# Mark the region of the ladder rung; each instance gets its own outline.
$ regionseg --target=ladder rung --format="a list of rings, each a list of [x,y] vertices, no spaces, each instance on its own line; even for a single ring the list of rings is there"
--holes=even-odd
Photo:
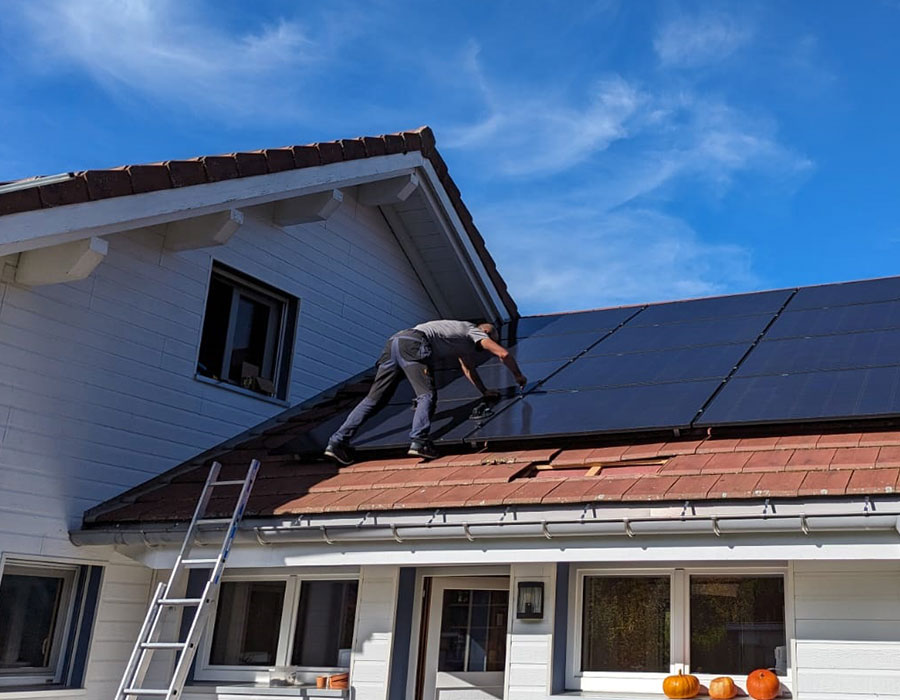
[[[186,566],[191,565],[205,565],[214,564],[218,562],[218,558],[197,558],[195,559],[183,559],[181,563]]]
[[[196,524],[200,525],[223,524],[229,524],[232,522],[232,518],[205,518],[197,520]]]
[[[153,689],[131,688],[127,688],[123,691],[125,695],[164,696],[168,695],[168,689]]]
[[[144,649],[183,649],[186,643],[182,642],[146,642],[139,645]]]
[[[202,604],[203,600],[202,598],[170,598],[166,599],[161,599],[157,601],[157,605],[189,606]]]
[[[209,485],[213,487],[224,486],[242,485],[246,482],[243,480],[222,480],[218,481],[214,481]]]

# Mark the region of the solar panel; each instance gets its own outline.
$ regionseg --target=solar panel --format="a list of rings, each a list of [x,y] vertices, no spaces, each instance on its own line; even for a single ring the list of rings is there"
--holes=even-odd
[[[573,358],[602,338],[605,332],[601,330],[597,331],[564,334],[556,336],[534,336],[521,339],[516,344],[509,347],[510,352],[514,355],[519,363],[528,363],[558,359],[563,360]]]
[[[766,334],[766,339],[775,339],[844,333],[895,328],[900,328],[900,300],[868,304],[790,311],[792,304],[778,318]]]
[[[600,310],[540,316],[523,317],[517,321],[516,336],[522,338],[533,336],[554,335],[592,331],[608,330],[614,328],[638,311],[640,307],[627,307]]]
[[[900,277],[887,278],[808,287],[799,289],[789,305],[789,310],[796,310],[873,303],[900,299]]]
[[[778,290],[772,291],[665,303],[650,305],[631,320],[627,326],[636,326],[695,321],[710,319],[726,318],[743,315],[768,314],[776,313],[790,296],[792,290]]]
[[[676,348],[731,343],[748,343],[756,339],[772,318],[772,314],[755,315],[681,323],[641,326],[634,326],[630,323],[615,331],[590,350],[588,355],[592,355],[672,349]]]
[[[857,418],[870,418],[900,413],[900,366],[887,367],[732,378],[710,405],[695,425],[702,426]]]
[[[730,373],[747,349],[747,344],[730,344],[732,345],[709,346],[643,353],[583,357],[570,364],[548,380],[541,388],[548,390],[581,390],[598,387],[609,387],[636,384],[651,384],[715,378],[722,379]]]
[[[572,392],[534,392],[511,402],[507,408],[470,434],[467,439],[477,440],[522,438],[566,434],[576,434],[663,429],[688,426],[698,410],[719,385],[719,380],[708,381],[684,382]]]
[[[353,442],[355,446],[363,448],[370,447],[397,447],[405,445],[409,442],[409,434],[413,418],[413,408],[410,404],[405,406],[401,405],[390,405],[374,415],[360,429]],[[440,400],[437,405],[432,423],[431,437],[435,440],[448,440],[447,433],[461,425],[465,427],[464,433],[476,428],[477,423],[469,419],[474,407],[478,404],[478,400]]]
[[[735,376],[747,376],[767,374],[791,374],[799,372],[822,371],[900,364],[900,330],[871,332],[767,341],[759,344],[742,364]]]

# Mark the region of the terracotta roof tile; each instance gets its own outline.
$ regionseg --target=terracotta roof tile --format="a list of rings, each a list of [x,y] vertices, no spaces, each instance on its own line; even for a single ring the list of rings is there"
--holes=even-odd
[[[786,436],[778,438],[776,445],[776,449],[811,449],[816,447],[820,435],[795,435],[791,436]]]
[[[341,492],[329,492],[325,493],[308,493],[294,499],[287,501],[273,510],[276,515],[280,515],[310,513],[320,512],[327,506],[340,500],[345,494]]]
[[[362,141],[364,146],[366,155],[369,157],[386,155],[387,151],[384,138],[370,137],[362,137]]]
[[[385,134],[382,138],[385,144],[386,155],[404,153],[408,151],[406,141],[401,133]]]
[[[835,453],[835,448],[828,448],[824,449],[796,449],[785,467],[786,470],[825,470],[829,469]]]
[[[770,472],[762,474],[754,490],[754,495],[764,497],[795,496],[803,481],[806,478],[807,472]]]
[[[629,446],[621,456],[620,459],[624,461],[636,459],[652,459],[664,454],[665,443],[652,443]]]
[[[367,156],[365,147],[361,139],[345,139],[340,141],[344,160],[351,160],[364,158]]]
[[[0,216],[8,215],[41,208],[41,200],[38,188],[34,187],[16,190],[8,192],[0,193]]]
[[[653,464],[629,464],[626,462],[603,465],[602,472],[605,476],[612,477],[619,477],[633,475],[650,475],[660,473],[665,465]]]
[[[880,448],[876,462],[876,466],[881,467],[896,467],[900,466],[900,446],[885,446]]]
[[[317,144],[321,164],[328,164],[336,162],[340,162],[344,160],[342,147],[340,141],[332,141],[328,142],[321,142]]]
[[[41,202],[44,207],[50,207],[61,206],[88,201],[89,195],[86,181],[83,177],[77,176],[71,179],[56,183],[41,186],[38,188]]]
[[[724,453],[715,453],[711,454],[708,461],[702,466],[701,473],[705,474],[722,473],[731,473],[740,472],[750,458],[752,453],[746,452],[726,452]]]
[[[711,459],[713,455],[707,454],[688,454],[675,456],[670,460],[659,470],[661,474],[671,475],[675,476],[680,475],[688,475],[699,474],[703,468]]]
[[[738,439],[713,439],[704,441],[696,450],[697,454],[712,452],[731,452],[738,448],[739,445],[742,441]]]
[[[853,471],[815,471],[807,472],[805,477],[798,490],[798,496],[819,496],[844,494],[848,483],[852,475]]]
[[[672,486],[666,493],[666,497],[670,499],[705,499],[710,490],[718,480],[720,476],[713,474],[708,475],[692,476],[680,476]]]
[[[583,449],[562,450],[552,461],[552,465],[561,467],[570,466],[578,466],[586,464],[587,460],[596,448],[585,448]]]
[[[132,187],[135,194],[168,189],[173,187],[168,168],[163,164],[149,164],[147,165],[136,165],[128,166],[127,170],[131,178]]]
[[[621,478],[598,478],[595,485],[591,486],[589,490],[582,495],[586,501],[618,501],[622,500],[624,495],[636,484],[642,479],[636,476]]]
[[[661,454],[674,456],[684,454],[694,454],[700,446],[706,441],[703,440],[687,440],[683,441],[666,442]]]
[[[398,500],[414,493],[419,489],[412,488],[391,488],[389,489],[376,489],[371,491],[367,491],[369,497],[358,502],[356,510],[390,510]]]
[[[775,436],[773,437],[757,437],[740,439],[735,447],[735,451],[747,451],[770,450],[775,449],[779,438]]]
[[[103,170],[91,170],[84,173],[89,195],[92,200],[129,195],[133,193],[131,177],[125,168]]]
[[[208,181],[215,182],[237,178],[241,176],[236,158],[231,154],[226,156],[206,156],[201,159],[205,169]]]
[[[346,471],[381,471],[399,469],[407,469],[416,468],[423,462],[420,458],[413,457],[408,458],[386,459],[370,460],[353,464],[343,469]],[[433,466],[443,466],[436,460],[427,464]]]
[[[898,478],[900,474],[900,469],[894,468],[887,469],[873,469],[855,470],[847,486],[846,493],[850,494],[892,493],[896,491]]]
[[[263,152],[239,152],[234,154],[234,157],[241,177],[264,175],[269,173],[267,159]]]
[[[773,450],[769,451],[762,451],[754,453],[747,462],[742,469],[743,472],[764,472],[783,471],[793,455],[793,450]]]
[[[460,485],[449,487],[443,494],[436,496],[430,506],[435,507],[446,508],[457,507],[463,507],[471,500],[476,499],[480,493],[489,487],[483,484],[471,484],[469,485]]]
[[[392,507],[398,509],[422,509],[438,507],[442,507],[439,503],[442,496],[448,492],[459,487],[428,486],[414,489],[400,497],[394,503]]]
[[[189,160],[173,160],[166,163],[168,168],[171,180],[174,187],[182,187],[207,183],[207,176],[202,162],[198,159],[191,159]]]
[[[860,438],[858,445],[861,447],[872,446],[900,446],[900,431],[879,431],[877,432],[863,433]]]
[[[296,168],[293,154],[291,148],[276,148],[263,150],[267,160],[267,166],[270,173],[280,172]]]
[[[709,498],[720,498],[724,499],[741,498],[748,498],[753,495],[755,488],[761,477],[760,473],[741,473],[737,474],[722,474],[710,490],[708,494]]]
[[[665,494],[670,490],[679,477],[671,476],[655,476],[651,477],[644,477],[637,479],[633,486],[624,494],[624,500],[661,500],[665,498]]]
[[[584,499],[586,495],[596,484],[597,478],[589,478],[569,479],[561,482],[541,499],[541,503],[561,503],[578,502]]]
[[[859,468],[867,468],[875,465],[879,452],[879,447],[853,447],[851,448],[839,448],[835,450],[835,454],[831,461],[831,469]]]
[[[562,482],[556,481],[531,480],[524,480],[520,486],[509,493],[503,500],[503,504],[519,504],[538,503]],[[515,481],[509,485],[515,485]]]
[[[316,145],[297,145],[288,150],[292,151],[294,167],[301,168],[317,166],[322,162],[320,158],[320,152]]]
[[[838,433],[834,434],[822,435],[817,442],[817,447],[823,448],[832,447],[856,447],[861,437],[861,433]]]

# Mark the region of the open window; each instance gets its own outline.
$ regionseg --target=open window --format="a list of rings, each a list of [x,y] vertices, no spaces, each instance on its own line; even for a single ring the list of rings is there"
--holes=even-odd
[[[33,560],[5,558],[0,569],[0,687],[78,687],[82,683],[88,643],[100,582],[101,568]]]
[[[268,683],[270,668],[289,667],[303,676],[306,682],[313,682],[316,675],[349,670],[357,605],[358,581],[354,579],[331,578],[327,579],[284,576],[223,581],[216,610],[211,620],[200,652],[196,677],[200,680],[223,680]]]
[[[664,676],[681,671],[697,675],[704,684],[716,676],[729,675],[738,680],[756,668],[769,668],[787,682],[788,673],[784,572],[775,569],[735,570],[582,570],[573,578],[574,620],[570,627],[567,684],[571,690],[612,692],[659,693]]]
[[[219,264],[214,264],[210,280],[196,374],[260,394],[281,399],[287,398],[287,392],[297,308],[297,299]]]

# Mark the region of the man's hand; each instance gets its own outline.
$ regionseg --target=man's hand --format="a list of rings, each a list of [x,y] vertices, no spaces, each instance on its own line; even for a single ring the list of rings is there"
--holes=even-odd
[[[515,376],[515,380],[518,385],[523,390],[527,384],[527,377],[520,373]]]

